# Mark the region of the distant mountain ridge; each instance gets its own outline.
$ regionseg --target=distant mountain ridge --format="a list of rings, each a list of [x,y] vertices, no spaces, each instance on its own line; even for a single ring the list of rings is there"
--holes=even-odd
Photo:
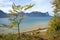
[[[44,13],[36,11],[35,12],[27,13],[25,14],[31,17],[46,17],[50,16],[48,12]]]
[[[50,16],[48,12],[44,13],[36,11],[28,13],[22,12],[18,13],[19,16],[23,15],[23,14],[28,17],[50,17]],[[0,18],[4,18],[7,17],[8,14],[4,12],[1,10],[0,11]]]
[[[4,18],[7,17],[7,13],[6,13],[1,10],[0,11],[0,18]]]
[[[48,12],[44,13],[36,11],[28,13],[26,13],[22,12],[17,14],[19,15],[23,15],[24,13],[25,16],[32,17],[51,17]]]

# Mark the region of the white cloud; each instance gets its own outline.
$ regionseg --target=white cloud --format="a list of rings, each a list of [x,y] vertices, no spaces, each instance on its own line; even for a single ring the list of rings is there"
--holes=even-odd
[[[5,1],[7,2],[1,1],[0,2],[1,5],[4,4],[8,5],[12,5],[13,2],[10,1],[10,2]]]
[[[2,0],[0,0],[1,3]]]
[[[11,6],[12,4],[11,0],[10,2],[5,0],[0,0],[0,10],[4,10],[3,11],[8,13],[11,8],[12,10]]]
[[[39,4],[45,1],[46,0],[31,0],[31,2],[35,3],[39,3]]]
[[[0,3],[4,2],[2,1],[4,0],[0,0]]]
[[[30,0],[33,1],[44,1],[42,0]]]
[[[0,7],[0,10],[4,10],[3,11],[8,13],[10,12],[8,11],[13,9],[10,7]]]
[[[0,0],[1,3],[2,0]]]
[[[12,1],[0,0],[0,6],[3,6],[12,5],[13,2]]]
[[[52,0],[30,0],[32,1],[28,2],[36,5],[32,8],[24,12],[30,12],[34,11],[47,12],[48,10],[48,12],[52,12],[51,5],[49,2]],[[0,0],[0,9],[4,11],[5,12],[10,12],[8,10],[12,9],[11,6],[13,2],[11,0],[9,3],[9,0],[5,1],[7,0]],[[2,7],[3,4],[4,7]],[[53,13],[49,13],[51,14]],[[6,6],[6,7],[5,8],[5,6]]]

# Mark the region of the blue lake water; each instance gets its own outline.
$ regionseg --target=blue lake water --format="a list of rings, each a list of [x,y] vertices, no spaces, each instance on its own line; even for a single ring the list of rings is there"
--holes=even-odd
[[[20,30],[21,32],[26,31],[35,27],[39,27],[37,26],[42,27],[47,27],[48,25],[48,24],[50,17],[29,17],[25,19],[21,22],[20,26]],[[6,18],[0,18],[0,24],[5,23],[5,24],[9,24],[9,20]],[[17,27],[13,28],[10,30],[17,30]],[[2,28],[0,27],[0,29],[4,29]],[[5,29],[6,31],[6,28]]]

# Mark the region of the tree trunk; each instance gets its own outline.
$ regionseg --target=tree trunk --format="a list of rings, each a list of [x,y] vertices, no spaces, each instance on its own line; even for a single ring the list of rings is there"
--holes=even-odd
[[[18,25],[18,40],[20,40],[20,33],[19,22]]]

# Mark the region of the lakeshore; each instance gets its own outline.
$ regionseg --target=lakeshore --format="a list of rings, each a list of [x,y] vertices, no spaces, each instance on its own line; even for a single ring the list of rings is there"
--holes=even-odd
[[[48,26],[48,24],[50,17],[30,17],[26,19],[21,22],[20,27],[20,32],[25,32],[31,30],[35,28],[47,28]],[[13,33],[17,32],[17,27],[9,28],[4,27],[0,27],[0,33],[10,33],[15,32]],[[9,23],[8,19],[4,18],[0,18],[0,24],[4,23],[5,24],[9,24]]]

